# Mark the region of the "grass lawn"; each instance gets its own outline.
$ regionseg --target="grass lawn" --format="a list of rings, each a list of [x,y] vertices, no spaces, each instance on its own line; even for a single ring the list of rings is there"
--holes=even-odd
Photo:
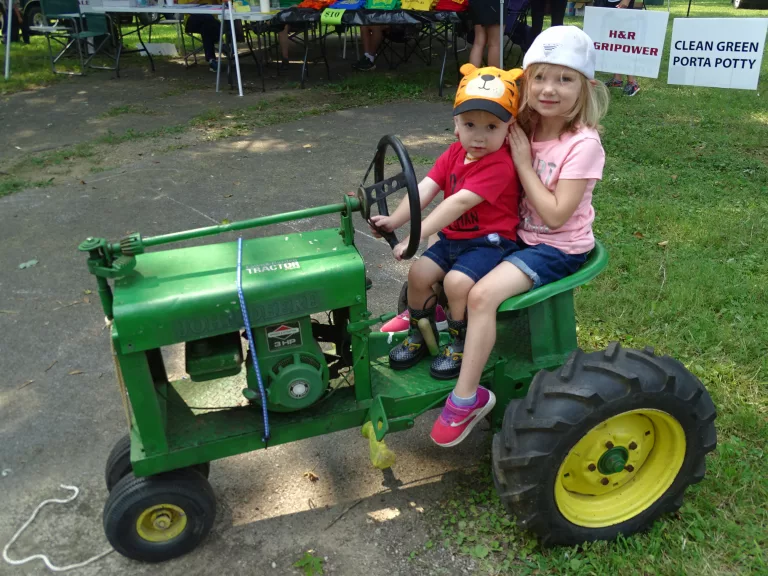
[[[666,57],[657,80],[641,79],[641,93],[629,99],[614,91],[603,137],[607,158],[604,178],[595,191],[596,233],[610,252],[610,265],[600,277],[580,290],[576,297],[580,345],[587,350],[603,348],[613,339],[632,347],[652,346],[683,361],[707,386],[718,409],[719,449],[709,457],[706,480],[691,489],[679,514],[657,523],[649,533],[610,543],[596,543],[574,548],[539,549],[535,539],[511,526],[496,496],[486,468],[469,474],[461,487],[434,516],[435,534],[425,547],[441,546],[478,558],[481,574],[665,574],[768,574],[768,476],[761,470],[768,460],[768,142],[768,60],[764,58],[759,92],[668,86]],[[403,99],[435,98],[434,73],[402,75],[377,72],[312,89],[312,108],[304,108],[302,93],[282,104],[296,113],[321,113],[345,107]],[[258,104],[229,115],[215,109],[176,129],[228,135],[247,133],[262,125],[286,120],[279,100],[267,106]],[[44,43],[39,38],[14,56],[14,77],[0,89],[8,93],[51,80]],[[726,0],[696,0],[691,13],[696,17],[768,17],[768,11],[734,11]],[[684,16],[688,2],[675,0],[667,38],[671,37],[672,18]],[[115,144],[103,141],[79,150],[80,156],[97,154],[97,147]],[[39,161],[41,166],[59,161],[60,152],[53,152]],[[421,549],[410,552],[416,572]],[[117,108],[106,114],[119,115],[138,111]],[[19,180],[8,193],[22,186]]]
[[[768,460],[768,97],[768,61],[764,57],[759,92],[682,87],[666,85],[667,60],[662,64],[659,80],[640,79],[641,92],[631,99],[614,92],[602,139],[608,156],[603,181],[595,190],[596,233],[610,252],[610,265],[598,279],[580,289],[576,297],[580,346],[588,350],[604,348],[612,339],[631,347],[655,346],[657,353],[669,354],[683,361],[706,385],[718,409],[719,448],[709,458],[706,480],[690,489],[680,513],[657,523],[649,533],[610,543],[595,543],[573,548],[539,549],[532,537],[511,527],[493,487],[488,468],[469,475],[462,490],[446,503],[435,538],[427,546],[446,546],[479,559],[480,573],[597,575],[628,574],[768,574],[768,477],[760,470]],[[766,12],[736,11],[722,1],[693,4],[694,17],[767,16]],[[687,3],[674,3],[671,17],[684,16]]]

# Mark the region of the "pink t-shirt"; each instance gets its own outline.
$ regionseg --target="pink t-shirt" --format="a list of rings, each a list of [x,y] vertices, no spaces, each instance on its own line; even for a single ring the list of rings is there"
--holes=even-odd
[[[546,226],[533,206],[524,196],[520,205],[520,224],[517,235],[528,245],[547,244],[569,254],[583,254],[592,249],[595,243],[591,225],[594,220],[595,214],[592,204],[592,193],[597,180],[601,180],[605,159],[605,154],[597,131],[590,128],[581,128],[577,131],[565,133],[557,139],[541,142],[531,141],[531,148],[534,169],[542,182],[550,192],[554,193],[560,179],[576,180],[587,179],[587,186],[583,197],[570,219],[560,228],[553,230]]]

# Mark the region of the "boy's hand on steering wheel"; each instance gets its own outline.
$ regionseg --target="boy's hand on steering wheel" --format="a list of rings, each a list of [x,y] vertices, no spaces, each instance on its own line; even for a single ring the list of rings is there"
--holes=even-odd
[[[391,216],[377,215],[373,215],[370,219],[373,224],[377,227],[370,226],[371,231],[374,237],[378,238],[382,237],[379,231],[380,230],[387,232],[393,232],[396,228],[393,221]]]
[[[402,260],[402,256],[408,246],[410,237],[409,236],[405,238],[398,244],[393,248],[393,255],[398,261]]]

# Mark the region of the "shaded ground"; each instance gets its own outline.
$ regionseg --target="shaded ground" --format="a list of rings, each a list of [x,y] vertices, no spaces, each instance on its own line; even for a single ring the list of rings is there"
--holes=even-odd
[[[0,356],[2,364],[0,464],[5,505],[0,530],[0,542],[6,542],[39,501],[59,494],[58,483],[79,485],[83,494],[72,506],[47,508],[11,552],[14,559],[41,549],[60,565],[85,558],[106,547],[99,520],[104,499],[103,467],[106,454],[125,426],[100,310],[96,298],[85,293],[95,287],[75,246],[89,234],[115,237],[134,229],[149,235],[338,201],[344,191],[356,189],[381,134],[401,133],[413,157],[435,157],[452,138],[449,105],[411,104],[338,112],[259,130],[248,138],[220,140],[149,157],[129,158],[122,168],[92,175],[81,182],[69,176],[64,183],[0,198],[0,226],[5,241],[0,245]],[[195,553],[162,566],[169,573],[291,573],[290,566],[308,549],[326,560],[326,572],[342,574],[455,574],[471,570],[472,562],[435,548],[410,561],[407,556],[431,538],[424,519],[457,472],[477,463],[486,450],[487,432],[480,432],[455,451],[436,450],[427,436],[434,414],[423,417],[413,431],[389,437],[388,443],[398,455],[398,463],[386,475],[369,466],[366,442],[356,429],[213,463],[211,480],[221,506],[212,535]],[[369,237],[359,219],[357,240],[374,283],[368,306],[375,314],[391,310],[408,267],[391,259],[386,245]],[[113,554],[80,573],[147,573],[156,570]],[[336,224],[331,216],[272,227],[268,233]],[[39,562],[12,571],[21,574],[44,573]],[[51,146],[73,136],[52,131]],[[38,265],[21,271],[17,264],[36,258]],[[78,108],[64,91],[63,109]],[[309,470],[320,478],[312,484],[303,474]],[[178,368],[180,358],[171,356],[171,371]],[[420,176],[428,168],[416,165]]]

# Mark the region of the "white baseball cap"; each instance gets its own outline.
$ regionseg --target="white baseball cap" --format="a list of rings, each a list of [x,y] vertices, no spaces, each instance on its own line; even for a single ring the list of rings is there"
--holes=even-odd
[[[523,70],[527,69],[530,65],[540,63],[559,65],[571,68],[581,73],[590,80],[594,79],[594,75],[596,63],[596,52],[591,38],[579,28],[574,26],[555,26],[547,29],[537,36],[525,55],[523,63]]]

